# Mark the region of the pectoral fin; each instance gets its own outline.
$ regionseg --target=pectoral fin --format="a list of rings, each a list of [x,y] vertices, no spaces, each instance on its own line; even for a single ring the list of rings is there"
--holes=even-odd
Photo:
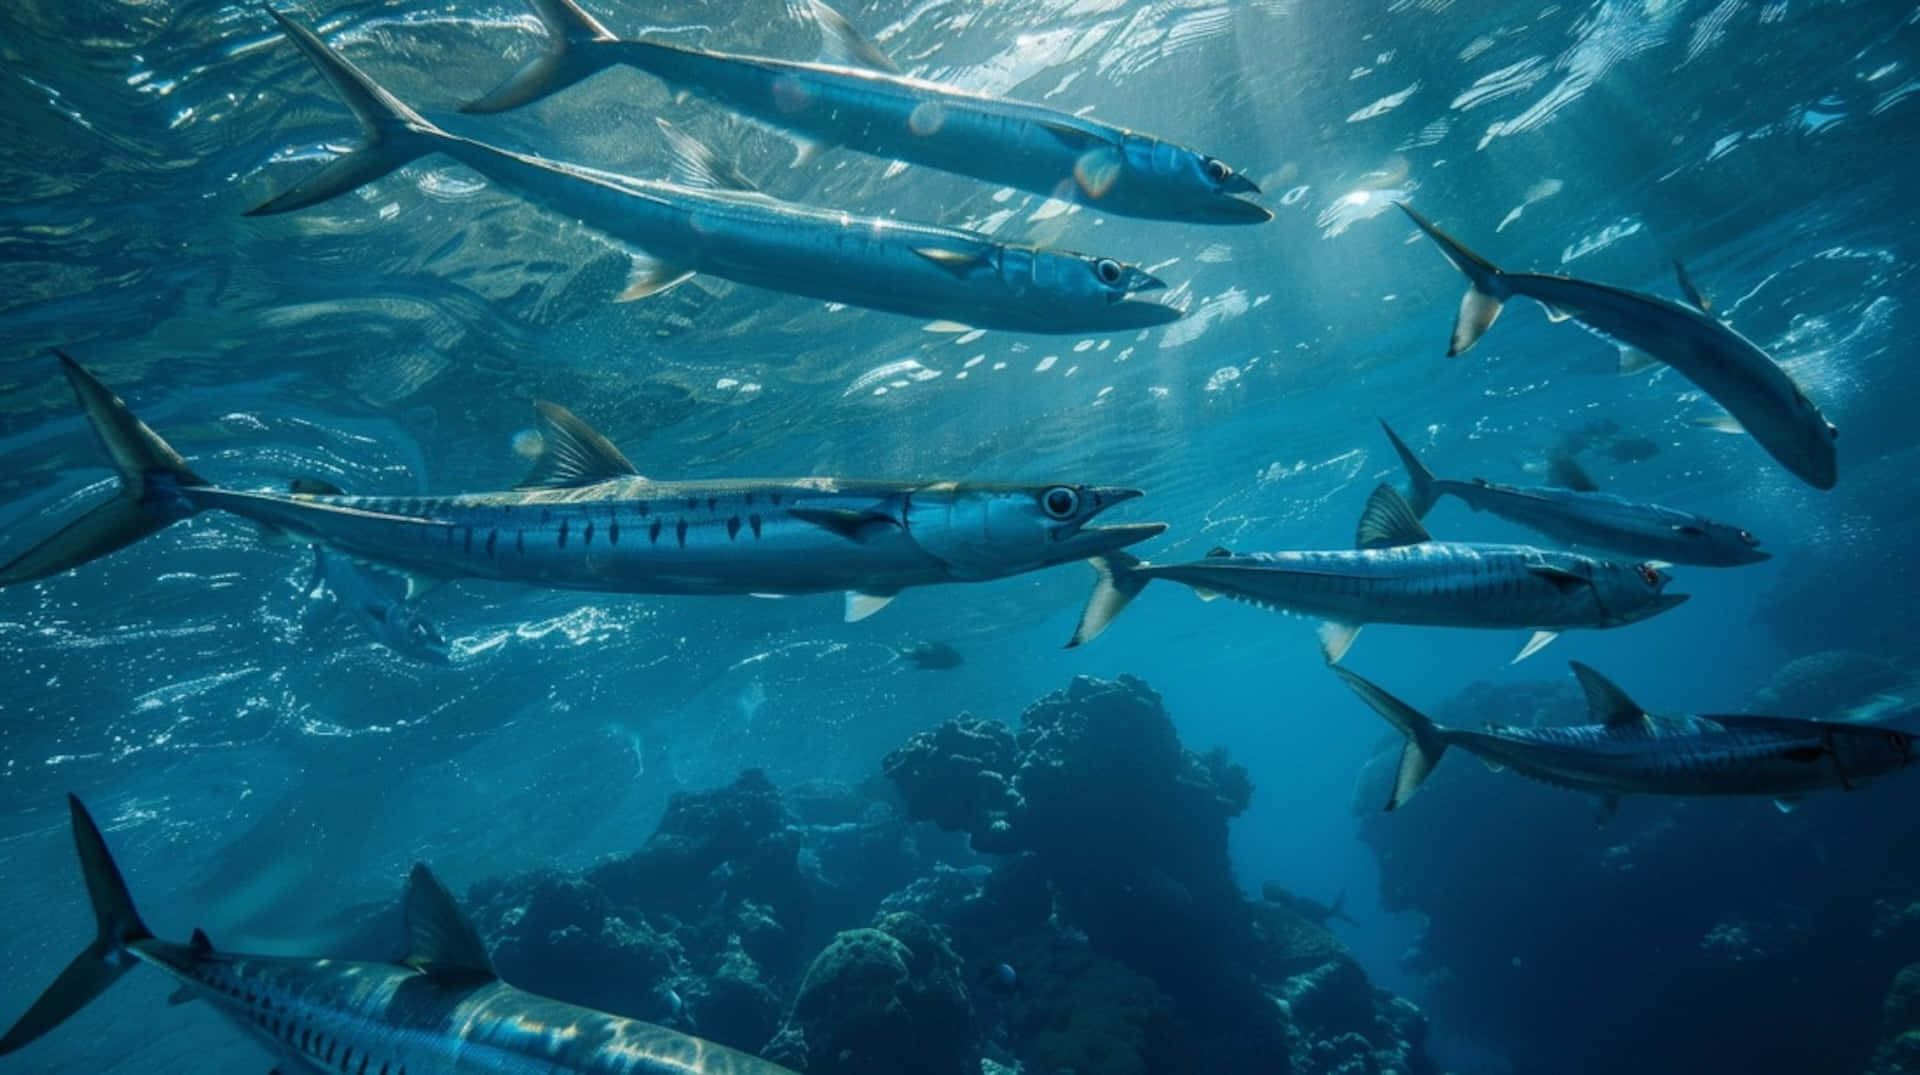
[[[868,593],[857,591],[846,591],[844,621],[850,623],[861,621],[880,611],[895,599],[898,593]]]
[[[1355,545],[1357,549],[1377,549],[1417,544],[1430,541],[1431,537],[1406,499],[1390,485],[1381,484],[1371,494],[1357,526]]]
[[[1509,663],[1516,664],[1541,650],[1558,637],[1558,632],[1542,630],[1534,633],[1526,644]]]
[[[864,544],[887,532],[898,528],[900,524],[893,516],[880,512],[864,512],[845,509],[792,508],[789,514],[796,518],[828,530],[848,540]]]
[[[1743,426],[1730,414],[1722,414],[1701,416],[1690,419],[1688,423],[1711,432],[1735,435],[1742,435],[1746,432]]]
[[[1661,364],[1659,360],[1642,349],[1622,344],[1619,348],[1618,371],[1620,375],[1627,376],[1639,373]]]
[[[1798,806],[1802,796],[1781,796],[1774,799],[1773,803],[1777,811],[1783,815],[1792,813]]]
[[[698,189],[757,192],[758,188],[732,164],[722,160],[711,149],[664,118],[655,117],[656,125],[666,140],[669,154],[669,177],[673,183]]]
[[[1676,258],[1673,263],[1679,288],[1688,302],[1703,313],[1711,312],[1711,302],[1696,285],[1683,263]]]
[[[961,279],[971,276],[976,270],[991,266],[991,259],[983,251],[966,251],[935,247],[916,247],[911,250],[919,257]]]
[[[616,478],[639,476],[637,469],[610,441],[565,408],[547,401],[535,401],[542,439],[541,451],[533,466],[516,489],[568,488],[589,485]]]
[[[1318,629],[1318,635],[1326,664],[1334,665],[1339,663],[1351,647],[1364,625],[1330,620],[1322,622]]]
[[[1074,181],[1088,197],[1097,200],[1110,191],[1122,172],[1122,159],[1118,149],[1109,145],[1100,145],[1081,154],[1074,163]]]
[[[650,255],[636,254],[632,258],[627,285],[615,298],[614,302],[623,303],[645,299],[667,292],[695,275],[694,271],[661,260]]]

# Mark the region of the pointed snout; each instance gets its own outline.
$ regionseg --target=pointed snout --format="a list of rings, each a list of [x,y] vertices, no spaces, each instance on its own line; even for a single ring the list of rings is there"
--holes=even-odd
[[[1057,562],[1082,559],[1113,552],[1159,535],[1167,530],[1167,524],[1155,522],[1106,526],[1085,526],[1058,541],[1056,546]]]
[[[1163,290],[1167,287],[1166,283],[1158,277],[1139,269],[1135,268],[1132,272],[1127,284],[1127,292],[1131,294],[1150,291]]]
[[[1256,224],[1272,220],[1274,215],[1266,206],[1233,195],[1260,193],[1259,188],[1250,180],[1237,174],[1225,180],[1218,194],[1209,197],[1190,217],[1197,223],[1224,225]]]
[[[1252,180],[1244,174],[1236,172],[1228,177],[1221,186],[1221,192],[1228,194],[1262,194],[1261,188]]]

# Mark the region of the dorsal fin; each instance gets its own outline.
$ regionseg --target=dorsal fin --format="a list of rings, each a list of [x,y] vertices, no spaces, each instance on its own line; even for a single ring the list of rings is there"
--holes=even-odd
[[[214,947],[208,935],[201,928],[196,928],[192,933],[189,943],[189,948],[195,956],[202,956],[210,954],[214,951]]]
[[[1220,558],[1231,557],[1235,554],[1229,549],[1223,546],[1214,546],[1206,552],[1205,558]]]
[[[345,495],[343,489],[330,481],[311,477],[294,478],[289,483],[289,493],[294,495],[339,496]]]
[[[898,75],[899,69],[874,42],[858,31],[845,16],[822,0],[802,0],[795,6],[801,14],[814,22],[822,34],[821,62],[841,66],[857,67]]]
[[[1618,686],[1590,667],[1576,661],[1569,663],[1584,692],[1592,721],[1615,731],[1639,731],[1648,727],[1648,714]]]
[[[615,478],[639,476],[636,468],[611,442],[563,407],[547,401],[536,401],[543,440],[542,452],[516,489],[563,488],[587,485]]]
[[[1404,497],[1390,485],[1381,484],[1371,494],[1357,526],[1356,547],[1362,549],[1387,548],[1428,542],[1431,538]]]
[[[723,160],[707,146],[664,118],[655,117],[656,124],[666,141],[669,155],[669,179],[678,185],[700,189],[757,192],[758,188],[732,164]]]
[[[1673,264],[1679,288],[1687,301],[1701,312],[1711,313],[1711,302],[1697,286],[1682,261],[1674,259]]]
[[[416,863],[409,876],[404,897],[404,905],[409,951],[404,963],[437,979],[492,979],[496,976],[485,948],[474,926],[459,909],[451,895],[425,865]]]
[[[1548,480],[1551,485],[1581,492],[1598,492],[1598,486],[1571,454],[1556,454],[1548,462]]]
[[[962,251],[939,247],[926,246],[912,248],[913,253],[934,265],[961,279],[967,278],[978,268],[991,267],[991,257],[982,251]]]

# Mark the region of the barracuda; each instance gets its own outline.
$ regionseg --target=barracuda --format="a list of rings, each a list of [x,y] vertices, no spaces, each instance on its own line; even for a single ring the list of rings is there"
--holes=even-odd
[[[1839,431],[1775,361],[1760,348],[1698,306],[1698,292],[1682,274],[1682,287],[1696,305],[1685,305],[1655,296],[1562,276],[1506,272],[1471,251],[1403,202],[1399,207],[1439,246],[1446,258],[1470,280],[1451,337],[1449,357],[1465,353],[1495,321],[1505,301],[1518,295],[1540,303],[1553,321],[1572,319],[1622,347],[1622,371],[1629,372],[1656,361],[1670,366],[1725,408],[1732,421],[1712,423],[1719,429],[1748,432],[1771,456],[1803,481],[1825,491],[1837,483],[1836,439]]]
[[[798,138],[803,159],[827,144],[1073,201],[1120,215],[1208,224],[1252,224],[1272,219],[1270,210],[1236,195],[1261,193],[1257,185],[1218,159],[1154,137],[1046,107],[968,92],[903,75],[835,11],[819,0],[806,4],[826,40],[829,62],[809,63],[724,53],[657,42],[621,40],[571,0],[532,0],[547,35],[547,49],[491,94],[466,106],[467,112],[494,113],[529,104],[609,67],[625,65],[648,73],[674,88],[699,94]]]
[[[1543,728],[1492,727],[1484,732],[1446,728],[1344,667],[1334,670],[1365,702],[1407,736],[1388,810],[1395,809],[1411,797],[1449,747],[1459,746],[1489,763],[1556,786],[1596,793],[1609,815],[1622,794],[1697,796],[1771,796],[1785,809],[1803,793],[1825,789],[1852,790],[1877,777],[1902,769],[1912,761],[1911,736],[1893,728],[1780,717],[1735,715],[1650,715],[1615,684],[1584,664],[1573,662],[1593,724]]]
[[[304,28],[270,10],[291,40],[325,77],[361,122],[363,143],[293,187],[249,211],[252,216],[304,209],[378,179],[412,160],[435,152],[447,155],[535,204],[577,221],[637,251],[634,279],[622,298],[641,298],[663,292],[697,273],[817,299],[988,328],[1044,333],[1108,332],[1147,328],[1179,319],[1181,310],[1129,296],[1166,286],[1150,274],[1112,258],[1000,242],[974,232],[851,214],[786,202],[738,186],[736,175],[682,135],[671,140],[680,182],[648,181],[518,153],[444,131],[402,103]]]
[[[1409,501],[1416,515],[1424,518],[1441,496],[1454,496],[1475,511],[1486,511],[1565,543],[1680,564],[1730,566],[1761,562],[1770,558],[1750,531],[1678,509],[1628,500],[1589,488],[1529,487],[1498,484],[1479,479],[1460,481],[1436,478],[1392,429],[1382,421],[1382,427],[1408,473],[1410,485]]]
[[[1139,490],[1066,484],[1018,485],[844,481],[827,478],[699,482],[657,481],[642,477],[614,445],[558,405],[539,404],[545,446],[521,487],[503,492],[400,498],[257,492],[218,488],[192,472],[181,457],[96,379],[63,353],[61,366],[121,477],[121,493],[0,567],[0,586],[41,578],[95,559],[200,511],[219,510],[248,518],[268,528],[428,580],[475,578],[579,590],[688,595],[848,593],[848,619],[874,613],[906,587],[1005,577],[1112,551],[1163,532],[1165,524],[1087,525],[1110,506],[1142,495]]]
[[[96,824],[77,798],[69,796],[74,838],[98,928],[97,936],[0,1040],[0,1057],[24,1047],[75,1014],[138,963],[158,968],[180,983],[185,999],[201,999],[262,1042],[278,1062],[275,1072],[324,1072],[351,1075],[562,1075],[567,1072],[618,1075],[792,1075],[789,1069],[678,1031],[523,992],[498,979],[477,932],[426,866],[414,866],[404,900],[411,952],[397,964],[220,953],[198,929],[187,944],[158,940],[145,925]]]
[[[1201,561],[1155,565],[1121,552],[1090,558],[1098,579],[1069,648],[1097,637],[1150,580],[1165,579],[1185,584],[1205,599],[1222,596],[1251,604],[1326,618],[1320,630],[1323,652],[1330,664],[1340,661],[1365,623],[1486,628],[1530,628],[1536,632],[1514,661],[1530,656],[1566,628],[1612,628],[1645,619],[1686,601],[1687,595],[1662,593],[1670,578],[1655,564],[1619,561],[1521,545],[1433,542],[1399,492],[1384,484],[1374,491],[1360,520],[1355,549],[1242,554],[1216,549]]]

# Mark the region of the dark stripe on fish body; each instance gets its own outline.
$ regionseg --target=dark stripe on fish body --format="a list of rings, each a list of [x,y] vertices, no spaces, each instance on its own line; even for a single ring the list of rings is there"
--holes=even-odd
[[[490,559],[494,557],[496,553],[496,544],[498,532],[497,528],[490,530],[484,546],[486,553]]]
[[[608,532],[608,539],[610,544],[617,545],[619,540],[620,529],[617,520],[610,522]]]
[[[696,511],[698,508],[698,499],[694,497],[689,497],[686,501],[686,509],[689,511]]]
[[[713,497],[709,497],[707,500],[707,508],[710,513],[717,511],[717,498]]]
[[[647,501],[639,501],[637,509],[640,517],[645,518],[649,516],[650,512],[650,503]]]
[[[464,552],[466,556],[471,556],[473,549],[473,529],[470,525],[463,528],[464,532]]]
[[[741,526],[741,520],[739,516],[735,515],[730,517],[726,523],[728,535],[730,540],[736,539]]]
[[[654,519],[650,525],[649,530],[649,538],[650,544],[657,544],[662,528],[662,522],[658,519]]]
[[[592,521],[588,521],[583,533],[583,547],[589,547],[591,544],[595,530],[595,525]]]
[[[683,518],[676,522],[676,535],[678,543],[681,548],[685,547],[688,528],[688,522]]]
[[[563,518],[558,533],[558,547],[564,549],[567,544],[569,533],[569,521]]]
[[[517,553],[523,555],[525,551],[524,546],[524,530],[517,530],[515,542]]]
[[[759,513],[754,513],[749,516],[749,524],[754,537],[758,540],[761,536],[763,522],[762,517]]]

